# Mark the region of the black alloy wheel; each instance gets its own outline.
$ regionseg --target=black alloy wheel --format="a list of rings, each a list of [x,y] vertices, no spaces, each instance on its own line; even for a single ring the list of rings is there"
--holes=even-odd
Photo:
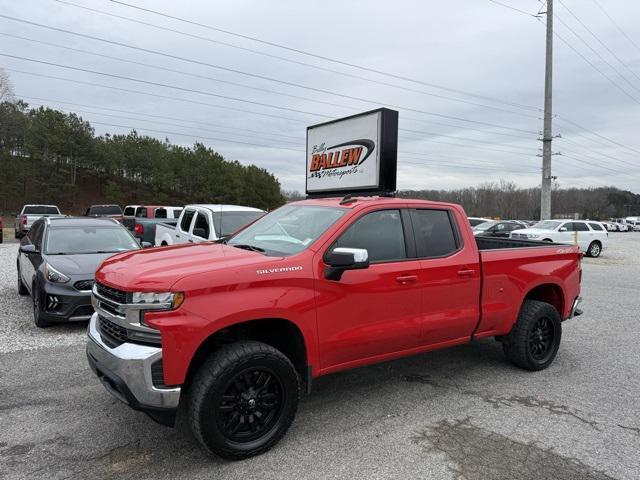
[[[553,350],[552,348],[554,344],[554,328],[550,319],[546,317],[540,317],[532,326],[529,336],[529,350],[532,357],[535,361],[543,363],[547,361],[549,356]]]
[[[248,369],[238,374],[228,382],[218,407],[218,427],[229,440],[240,443],[249,442],[261,437],[277,423],[283,411],[283,389],[279,379],[269,369],[260,367]]]

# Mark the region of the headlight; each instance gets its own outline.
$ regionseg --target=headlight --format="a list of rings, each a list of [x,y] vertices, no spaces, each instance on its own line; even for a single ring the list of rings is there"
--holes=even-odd
[[[68,277],[55,269],[49,264],[45,262],[44,267],[44,274],[46,279],[51,282],[56,283],[65,283],[69,281],[69,277]]]
[[[184,302],[184,293],[180,292],[132,292],[132,303],[140,305],[141,304],[155,305],[167,308],[168,309],[176,309]]]

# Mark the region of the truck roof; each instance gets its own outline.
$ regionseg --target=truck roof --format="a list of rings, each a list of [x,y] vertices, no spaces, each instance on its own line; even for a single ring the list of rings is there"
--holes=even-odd
[[[377,196],[353,196],[351,197],[337,197],[315,198],[293,202],[290,203],[294,204],[307,205],[327,206],[354,209],[367,206],[375,202],[378,205],[400,206],[409,203],[416,204],[416,203],[431,207],[458,207],[455,204],[417,199]]]
[[[256,208],[243,206],[224,204],[191,204],[185,206],[184,209],[191,207],[205,208],[210,210],[213,212],[240,211],[258,211],[262,212],[263,210]]]

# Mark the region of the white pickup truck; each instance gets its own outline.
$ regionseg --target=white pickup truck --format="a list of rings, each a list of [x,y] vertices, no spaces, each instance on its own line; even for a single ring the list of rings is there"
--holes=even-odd
[[[40,218],[44,217],[59,216],[63,216],[57,206],[53,205],[32,204],[28,204],[23,206],[23,207],[19,214],[15,215],[15,223],[14,227],[15,233],[15,238],[17,239],[21,238],[28,233],[33,223]]]
[[[256,208],[232,205],[208,204],[186,205],[178,220],[177,225],[157,224],[155,235],[155,246],[164,246],[185,243],[196,243],[215,240],[231,235],[266,214],[266,212]]]

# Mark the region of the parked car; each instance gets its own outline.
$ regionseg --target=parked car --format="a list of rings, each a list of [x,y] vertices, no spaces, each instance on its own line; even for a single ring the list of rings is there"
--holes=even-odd
[[[493,220],[485,218],[477,217],[468,217],[468,219],[469,223],[472,228],[480,224],[486,222],[491,221]]]
[[[183,406],[197,439],[211,452],[235,461],[267,451],[283,437],[294,419],[301,389],[311,390],[312,379],[330,373],[490,337],[501,341],[507,359],[522,369],[538,371],[551,365],[560,345],[562,322],[580,313],[581,254],[577,246],[473,236],[465,211],[458,205],[416,200],[357,196],[292,202],[262,217],[224,243],[191,246],[187,248],[162,248],[119,255],[105,261],[96,273],[94,300],[96,308],[88,329],[87,360],[107,390],[119,400],[165,424],[173,425],[178,405]],[[188,206],[185,211],[195,216],[198,209]]]
[[[98,218],[64,218],[43,218],[36,221],[27,235],[22,238],[17,260],[17,274],[18,294],[32,296],[34,322],[39,327],[46,327],[53,323],[88,320],[93,312],[90,296],[96,269],[103,260],[116,253],[137,249],[141,247],[131,233],[115,220]]]
[[[60,216],[62,215],[58,207],[54,205],[50,205],[28,204],[29,205],[24,205],[20,212],[16,215],[14,227],[16,239],[22,238],[30,229],[33,223],[41,217]]]
[[[133,219],[134,223],[130,229],[138,239],[155,245],[155,234],[157,224],[161,223],[165,225],[171,225],[175,226],[182,211],[182,207],[157,206],[155,207],[140,207],[136,217]]]
[[[218,240],[234,233],[263,216],[266,212],[256,208],[232,205],[187,205],[181,213],[176,225],[160,223],[156,225],[155,246],[164,246],[182,243],[196,243],[211,240]]]
[[[107,217],[115,220],[122,223],[123,217],[123,212],[119,205],[111,204],[105,205],[94,205],[89,207],[85,212],[84,216],[93,217]]]
[[[143,206],[141,205],[126,205],[123,210],[123,224],[128,227],[128,225],[127,220],[132,219],[134,219],[138,210]]]
[[[597,257],[608,247],[608,234],[605,227],[599,222],[593,221],[563,220],[544,220],[530,228],[512,231],[509,238],[516,239],[543,240],[543,242],[551,242],[567,244],[572,244],[576,241],[581,250],[591,257]]]
[[[482,236],[501,237],[508,238],[513,230],[528,228],[528,227],[525,223],[518,221],[491,221],[482,223],[473,228],[473,232],[474,236]]]
[[[616,224],[617,228],[618,226],[618,231],[623,232],[628,232],[633,230],[633,227],[628,223],[626,219],[622,218],[616,218],[611,220]]]
[[[135,206],[126,206],[124,210],[123,219],[122,223],[130,230],[133,231],[137,219],[142,218],[155,219],[153,218],[178,219],[183,207],[151,205],[137,205]]]
[[[611,222],[606,222],[602,221],[604,222],[599,222],[602,223],[604,225],[608,232],[614,232],[618,231],[617,225]]]

